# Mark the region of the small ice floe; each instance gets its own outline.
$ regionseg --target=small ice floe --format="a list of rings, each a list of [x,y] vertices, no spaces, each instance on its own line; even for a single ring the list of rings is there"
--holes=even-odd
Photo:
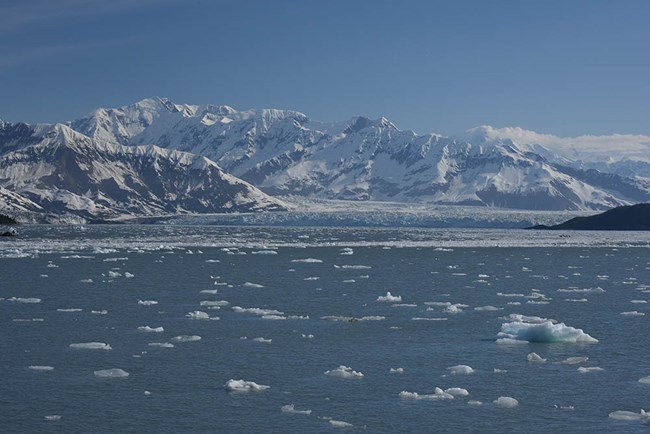
[[[398,368],[390,368],[389,372],[392,374],[402,374],[404,373],[404,369],[400,367]]]
[[[77,349],[100,350],[112,350],[112,348],[109,344],[100,342],[88,342],[84,343],[73,343],[69,345],[70,348]]]
[[[50,261],[47,265],[47,268],[59,268],[59,266],[55,264]]]
[[[578,356],[574,357],[570,357],[563,360],[559,363],[572,365],[575,364],[580,364],[585,362],[590,358],[583,356]]]
[[[496,374],[503,373],[507,373],[507,370],[496,368],[494,368],[493,371],[493,373],[498,373]]]
[[[463,312],[462,308],[467,307],[469,307],[467,305],[459,303],[453,304],[450,303],[443,311],[445,313],[454,314],[461,313]]]
[[[374,321],[379,321],[387,319],[383,316],[367,316],[361,317],[339,316],[325,316],[321,317],[322,320],[340,322],[350,322],[355,323],[353,322]]]
[[[57,312],[72,313],[76,312],[80,312],[83,310],[80,308],[56,308]]]
[[[534,352],[527,354],[527,361],[530,363],[545,363],[547,360],[538,355],[538,354]]]
[[[278,254],[278,252],[274,250],[260,250],[256,251],[252,251],[251,254],[256,255],[274,255]]]
[[[42,301],[40,298],[30,297],[11,297],[6,300],[8,301],[17,303],[32,304],[40,303]]]
[[[238,306],[233,306],[232,309],[234,312],[241,313],[251,313],[259,316],[272,315],[284,315],[284,313],[280,311],[272,309],[255,308],[245,308]]]
[[[80,282],[83,283],[93,283],[93,279],[89,278],[85,278],[87,279],[81,279]]]
[[[354,279],[345,279],[347,280],[343,280],[342,283],[354,283],[357,281]]]
[[[168,348],[174,348],[174,346],[172,343],[166,342],[152,342],[154,343],[150,343],[147,345],[153,347]]]
[[[339,255],[347,256],[348,255],[353,255],[354,253],[353,249],[348,247],[344,248],[343,248],[339,251]]]
[[[268,339],[261,337],[257,337],[259,338],[253,338],[252,341],[260,343],[265,343],[270,344],[272,343],[272,339]]]
[[[290,261],[293,263],[322,263],[323,261],[319,259],[313,258],[306,258],[302,259],[294,259]]]
[[[576,302],[583,303],[588,302],[588,299],[584,298],[580,298],[582,299],[565,299],[565,301],[570,302]]]
[[[47,421],[58,421],[62,419],[62,415],[47,415],[43,418]]]
[[[313,276],[311,277],[307,277],[302,280],[306,281],[315,281],[320,279],[320,277]]]
[[[446,321],[450,318],[446,317],[412,317],[411,320],[416,321]]]
[[[644,423],[650,423],[650,413],[645,411],[642,408],[639,413],[635,413],[630,411],[622,411],[620,410],[609,413],[609,418],[617,420],[628,421],[638,421]]]
[[[218,293],[218,289],[213,289],[209,290],[201,290],[200,293],[203,294],[209,294],[214,295]]]
[[[175,342],[194,342],[202,340],[201,336],[195,335],[180,335],[175,337],[171,339]]]
[[[216,307],[221,307],[226,306],[230,304],[228,301],[224,300],[211,301],[205,300],[207,301],[202,301],[200,302],[200,306],[211,307],[209,308]]]
[[[111,369],[110,369],[94,371],[94,375],[101,378],[125,378],[129,376],[129,373],[119,368],[113,368]]]
[[[602,293],[606,292],[603,288],[599,287],[582,288],[576,287],[570,287],[568,288],[563,288],[557,289],[558,292],[571,293]]]
[[[135,276],[135,275],[129,272],[125,272],[124,275],[125,278],[134,278]]]
[[[103,259],[103,262],[117,262],[126,261],[130,258],[126,257],[110,257],[112,258],[107,258]]]
[[[387,291],[386,295],[384,296],[379,296],[376,301],[383,302],[401,302],[403,297],[399,296],[393,296],[390,291]]]
[[[152,392],[151,392],[147,390],[145,390],[144,393],[145,396],[149,396],[152,395]]]
[[[447,393],[455,397],[462,397],[469,396],[469,392],[465,389],[463,388],[454,387],[446,389],[445,388],[445,393]]]
[[[302,415],[310,415],[312,412],[312,410],[297,410],[294,405],[295,404],[289,404],[281,407],[281,411],[284,413]]]
[[[336,420],[332,419],[331,419],[328,421],[331,426],[338,428],[346,428],[353,427],[354,425],[350,423],[343,421]]]
[[[639,379],[638,382],[642,384],[646,384],[650,385],[650,376],[646,376]]]
[[[226,382],[224,386],[227,391],[232,392],[258,392],[270,389],[270,386],[265,385],[261,385],[251,381],[239,380],[230,379],[230,380]]]
[[[108,272],[108,277],[110,278],[114,278],[121,277],[122,275],[122,273],[115,271],[111,271],[113,270],[109,271]]]
[[[515,398],[505,396],[501,396],[496,400],[492,403],[499,407],[504,408],[513,408],[517,407],[519,403],[518,400],[514,399]]]
[[[91,310],[91,314],[104,315],[108,314],[108,311],[106,310]]]
[[[160,333],[164,332],[164,328],[162,326],[156,327],[151,327],[147,325],[148,326],[141,326],[137,328],[137,331],[147,333]]]
[[[475,406],[479,406],[483,404],[481,401],[477,400],[470,400],[466,403],[469,405]]]
[[[449,367],[447,369],[451,375],[467,375],[472,374],[476,371],[473,368],[467,365],[457,365]]]
[[[578,372],[583,373],[588,373],[595,372],[604,371],[604,369],[600,367],[579,367],[577,370]]]
[[[147,306],[157,305],[158,303],[158,301],[152,300],[138,300],[138,305]]]
[[[568,406],[559,405],[555,404],[554,407],[555,409],[565,411],[574,411],[575,409],[575,407],[570,405]]]
[[[264,285],[259,284],[250,282],[246,282],[240,286],[248,288],[264,288]]]
[[[636,311],[628,311],[624,312],[621,312],[620,315],[625,316],[631,316],[629,317],[638,316],[645,316],[645,313]]]
[[[503,310],[503,308],[499,308],[494,306],[488,305],[487,306],[483,306],[475,307],[474,310],[477,311],[484,311],[488,312],[493,311]]]
[[[399,397],[403,399],[422,400],[449,400],[454,399],[454,395],[451,394],[444,391],[440,388],[436,387],[433,394],[420,394],[416,392],[402,391],[399,393]]]
[[[582,330],[567,326],[563,323],[556,324],[551,320],[546,320],[540,323],[537,317],[532,321],[523,321],[523,316],[519,320],[502,324],[501,331],[498,333],[496,343],[507,344],[525,342],[548,343],[596,343],[599,341]]]
[[[216,259],[209,259],[204,261],[207,263],[220,263],[220,260]]]
[[[28,368],[31,370],[42,372],[45,372],[54,370],[54,367],[45,365],[30,365]]]
[[[366,265],[361,265],[357,264],[359,265],[343,265],[339,268],[344,269],[363,270],[371,269],[373,267]],[[338,268],[339,266],[335,266],[335,268]]]
[[[217,317],[210,317],[208,313],[201,311],[196,311],[190,312],[186,314],[186,318],[194,320],[218,320],[221,318]]]
[[[286,316],[280,315],[270,314],[272,315],[263,315],[262,314],[261,319],[266,320],[286,320],[287,318]]]
[[[356,378],[361,378],[364,376],[362,372],[355,371],[351,368],[343,365],[340,365],[339,367],[333,370],[329,370],[325,372],[325,375],[332,376],[330,377],[335,377],[347,379]]]

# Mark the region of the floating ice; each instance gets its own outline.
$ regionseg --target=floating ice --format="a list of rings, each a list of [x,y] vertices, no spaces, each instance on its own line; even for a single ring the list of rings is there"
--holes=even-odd
[[[154,343],[150,343],[147,345],[153,347],[168,348],[174,348],[174,345],[168,342],[152,342]]]
[[[204,261],[207,263],[218,263],[221,261],[217,259],[209,259]]]
[[[319,259],[311,258],[307,258],[303,259],[294,259],[290,261],[293,263],[322,263],[323,261]]]
[[[224,300],[219,300],[215,301],[202,301],[200,302],[200,306],[216,307],[220,307],[229,305],[230,304],[228,301]]]
[[[444,391],[438,387],[436,387],[433,394],[420,394],[416,392],[401,391],[399,394],[400,398],[404,399],[423,400],[447,400],[454,399],[453,395]]]
[[[157,305],[158,303],[158,301],[152,300],[138,300],[138,304],[141,305],[146,306]]]
[[[600,367],[580,367],[576,370],[581,373],[586,373],[595,372],[604,371],[604,369]]]
[[[83,310],[79,308],[57,308],[57,312],[65,312],[69,313],[80,312]]]
[[[488,305],[487,306],[483,306],[475,307],[474,310],[477,311],[496,311],[504,309],[502,308],[498,308],[494,306]]]
[[[568,288],[561,288],[557,290],[558,292],[573,293],[603,293],[606,291],[602,288],[600,287],[582,288],[574,287],[570,287]]]
[[[103,262],[111,262],[126,261],[130,258],[127,257],[114,257],[110,258],[107,258],[103,259]]]
[[[251,288],[264,288],[264,285],[259,284],[250,282],[244,282],[246,283],[242,284],[242,287]]]
[[[209,294],[213,295],[218,293],[218,291],[217,289],[213,289],[211,290],[201,290],[200,293],[205,294]]]
[[[547,359],[545,359],[538,355],[538,354],[534,352],[527,354],[527,361],[530,363],[543,363],[547,361]]]
[[[119,368],[114,368],[110,369],[94,371],[94,375],[98,377],[105,378],[125,378],[129,376],[129,373]]]
[[[467,305],[466,305],[458,303],[456,304],[451,304],[444,309],[443,312],[446,313],[454,314],[461,313],[463,312],[462,307],[467,307]]]
[[[636,311],[627,311],[625,312],[621,312],[620,315],[627,316],[645,316],[645,313]]]
[[[493,401],[494,404],[499,407],[506,408],[513,408],[517,406],[518,406],[519,402],[515,399],[511,397],[502,396],[497,399],[498,400]]]
[[[108,311],[106,310],[91,310],[91,314],[95,314],[104,315],[108,314]]]
[[[45,365],[31,365],[28,367],[30,370],[39,371],[50,371],[54,370],[54,367]]]
[[[93,283],[93,279],[89,278],[85,278],[87,279],[81,279],[80,282],[83,283]]]
[[[445,321],[449,319],[448,317],[414,317],[410,319],[414,321]]]
[[[160,333],[164,332],[164,328],[162,326],[156,327],[145,326],[141,326],[137,328],[138,331],[148,333]]]
[[[468,375],[474,373],[475,371],[473,368],[467,365],[455,365],[457,366],[448,367],[447,370],[450,374],[455,375]]]
[[[340,322],[352,322],[375,321],[379,321],[387,319],[383,316],[367,316],[361,317],[339,316],[325,316],[321,317],[322,320]]]
[[[309,415],[312,413],[312,410],[296,410],[294,404],[289,404],[281,407],[281,411],[284,413],[292,414]]]
[[[57,421],[61,419],[62,417],[62,415],[48,415],[44,416],[44,419],[48,421]]]
[[[384,296],[379,296],[376,301],[383,302],[401,302],[403,297],[399,296],[393,296],[390,291],[387,291],[386,295]]]
[[[498,334],[497,343],[513,343],[513,341],[544,343],[597,343],[598,340],[583,332],[583,330],[567,326],[563,323],[555,324],[551,321],[547,320],[548,321],[531,323],[518,321],[506,323],[502,324],[501,330]]]
[[[255,342],[264,343],[268,343],[268,344],[272,343],[272,339],[267,339],[262,337],[258,337],[258,338],[251,339]]]
[[[135,277],[134,274],[133,274],[129,272],[125,272],[124,275],[125,278],[131,278]]]
[[[608,417],[616,420],[631,421],[639,421],[645,423],[650,422],[650,414],[642,409],[641,408],[640,413],[636,413],[629,411],[620,411],[622,410],[611,412]]]
[[[347,248],[343,248],[339,251],[339,255],[353,255],[354,252],[352,248],[351,248],[345,247]]]
[[[333,420],[335,419],[331,419],[328,421],[333,427],[340,428],[346,428],[353,427],[353,424],[343,421]]]
[[[123,275],[119,272],[115,271],[109,271],[108,273],[108,277],[111,278],[121,277]]]
[[[201,311],[192,311],[194,312],[190,312],[185,316],[189,319],[198,320],[207,320],[214,319],[216,318],[211,318],[208,313]]]
[[[481,401],[475,400],[470,400],[466,403],[469,405],[475,406],[479,406],[483,404]]]
[[[18,303],[33,304],[40,303],[41,299],[40,298],[28,297],[12,297],[7,299],[7,301],[15,302]]]
[[[563,360],[559,363],[566,364],[578,364],[586,362],[589,358],[587,357],[582,356],[579,356],[575,357],[570,357]]]
[[[400,367],[398,368],[390,368],[390,373],[398,374],[402,374],[404,373],[404,369]]]
[[[144,393],[145,396],[149,396],[153,393],[147,390],[145,390]]]
[[[277,251],[273,250],[261,250],[257,251],[252,251],[251,254],[256,255],[276,255],[277,253]]]
[[[77,349],[101,350],[112,350],[112,348],[109,344],[98,342],[89,342],[85,343],[73,343],[69,345],[70,348]]]
[[[447,393],[455,397],[461,397],[468,396],[469,392],[465,389],[464,388],[452,387],[454,388],[449,388],[445,390],[445,393]]]
[[[259,316],[268,315],[283,315],[284,313],[280,311],[272,309],[252,308],[243,308],[239,306],[233,306],[232,309],[234,312],[241,313],[252,313]]]
[[[325,372],[325,375],[335,377],[348,379],[353,378],[361,378],[364,376],[362,372],[355,371],[351,368],[343,365],[340,365],[339,367],[333,370],[329,370]]]
[[[263,315],[262,314],[261,319],[266,320],[286,320],[287,318],[286,316],[280,315],[270,314],[272,315]]]
[[[194,342],[198,341],[202,339],[201,336],[195,335],[180,335],[173,338],[172,339],[173,341],[178,342]]]
[[[251,381],[239,380],[230,379],[230,380],[226,382],[224,386],[227,391],[232,392],[249,392],[253,391],[257,392],[266,390],[271,387],[266,385],[261,385]]]

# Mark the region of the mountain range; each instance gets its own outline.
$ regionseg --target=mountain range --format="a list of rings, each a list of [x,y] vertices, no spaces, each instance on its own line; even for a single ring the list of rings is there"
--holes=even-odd
[[[239,111],[228,106],[176,104],[165,98],[150,98],[119,108],[95,110],[86,117],[57,125],[0,122],[0,212],[19,214],[45,213],[76,216],[87,220],[165,214],[271,211],[291,208],[291,197],[361,201],[382,201],[547,210],[574,210],[601,209],[650,201],[650,137],[625,135],[564,138],[512,128],[497,129],[483,125],[453,137],[401,130],[385,118],[354,117],[346,121],[331,123],[318,122],[297,111],[270,109]]]

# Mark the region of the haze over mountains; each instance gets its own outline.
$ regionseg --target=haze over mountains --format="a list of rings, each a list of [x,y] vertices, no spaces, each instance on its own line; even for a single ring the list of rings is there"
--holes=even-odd
[[[120,217],[185,213],[244,212],[287,209],[293,196],[323,199],[365,200],[479,206],[539,210],[570,210],[603,209],[615,206],[650,201],[650,137],[625,135],[563,138],[512,128],[478,127],[454,137],[403,131],[384,118],[374,120],[359,116],[339,123],[320,123],[299,112],[275,109],[239,111],[227,106],[176,104],[164,98],[151,98],[117,109],[98,109],[82,119],[55,125],[34,125],[0,122],[0,208],[0,212],[72,214],[89,220]]]

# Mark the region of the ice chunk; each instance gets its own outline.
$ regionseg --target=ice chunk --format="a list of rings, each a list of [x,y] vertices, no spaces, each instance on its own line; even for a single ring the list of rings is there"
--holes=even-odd
[[[239,306],[233,306],[232,309],[234,312],[241,313],[252,313],[259,316],[270,315],[283,315],[284,313],[280,311],[272,309],[252,308],[243,308]]]
[[[189,312],[186,316],[187,318],[197,320],[207,320],[211,319],[208,313],[206,313],[202,311],[192,311],[194,312]]]
[[[266,385],[261,385],[251,381],[239,380],[230,379],[230,380],[226,382],[224,386],[227,391],[232,392],[249,392],[253,391],[257,392],[266,390],[271,387]]]
[[[195,335],[180,335],[173,338],[172,339],[173,341],[178,342],[194,342],[198,341],[202,339],[201,336]]]
[[[325,375],[335,377],[348,379],[353,378],[361,378],[364,376],[361,372],[355,371],[351,368],[343,365],[340,365],[339,367],[333,370],[329,370],[325,372]]]
[[[645,376],[647,377],[643,377],[637,381],[640,383],[643,384],[650,384],[650,376]]]
[[[286,320],[287,318],[287,317],[280,315],[276,315],[273,314],[269,315],[263,315],[262,314],[261,319],[266,320]]]
[[[112,350],[112,348],[109,344],[98,342],[88,342],[84,343],[73,343],[69,345],[70,348],[77,349],[103,350]]]
[[[454,388],[449,388],[445,390],[445,393],[447,393],[455,397],[460,397],[469,396],[469,392],[465,389],[464,388],[452,387]]]
[[[404,399],[423,400],[447,400],[454,399],[453,395],[444,391],[440,388],[436,387],[433,394],[421,394],[414,392],[403,391],[399,393],[400,398]]]
[[[257,337],[259,338],[253,338],[252,340],[255,342],[264,343],[268,343],[268,344],[272,343],[272,339],[268,339],[261,337]]]
[[[48,421],[56,421],[61,420],[62,416],[63,415],[48,415],[44,416],[44,419]]]
[[[81,279],[80,282],[83,283],[93,283],[93,279],[89,278],[85,278],[87,279]]]
[[[587,357],[582,356],[579,356],[575,357],[570,357],[565,359],[560,362],[563,364],[578,364],[586,362],[589,358]]]
[[[333,427],[340,428],[346,428],[353,427],[353,424],[343,421],[333,420],[335,419],[331,419],[328,421]]]
[[[144,306],[158,305],[158,301],[152,300],[138,300],[138,304]]]
[[[645,316],[645,313],[636,311],[627,311],[625,312],[621,312],[620,315],[627,316]]]
[[[219,300],[215,301],[201,301],[199,306],[216,307],[221,307],[226,306],[230,304],[228,301],[224,300]]]
[[[218,293],[218,290],[216,289],[212,289],[210,290],[201,290],[200,293],[205,294],[209,294],[213,295]]]
[[[497,342],[504,339],[529,342],[544,343],[597,343],[598,340],[583,332],[583,330],[567,326],[563,323],[555,324],[551,321],[547,321],[539,323],[528,323],[516,321],[502,324],[501,330],[498,334]]]
[[[640,413],[636,413],[629,411],[620,411],[622,410],[611,412],[609,415],[610,418],[618,420],[629,421],[639,421],[645,423],[650,422],[650,413],[646,412],[641,408]]]
[[[251,288],[264,288],[264,285],[259,284],[250,282],[244,282],[246,283],[242,284],[242,287]]]
[[[108,311],[106,310],[91,310],[91,314],[95,314],[104,315],[108,314]]]
[[[135,277],[134,274],[133,274],[129,272],[125,272],[124,275],[125,278],[131,278]]]
[[[604,369],[600,367],[580,367],[576,370],[581,373],[586,373],[595,372],[604,371]]]
[[[352,248],[351,248],[345,247],[347,248],[343,248],[339,251],[339,255],[353,255],[354,252]]]
[[[538,354],[534,352],[527,354],[527,361],[530,363],[543,363],[547,361],[547,359],[545,359],[538,355]]]
[[[466,403],[469,405],[475,406],[479,406],[483,404],[481,401],[475,400],[470,400]]]
[[[41,299],[40,298],[30,297],[12,297],[7,299],[7,301],[15,302],[18,303],[33,304],[40,303]]]
[[[111,278],[115,278],[120,277],[123,275],[119,272],[115,271],[109,271],[108,273],[108,277]]]
[[[502,308],[498,308],[494,306],[488,305],[487,306],[483,306],[475,307],[474,310],[477,311],[495,311],[502,310]]]
[[[69,313],[80,312],[83,310],[79,308],[57,308],[57,312],[65,312]]]
[[[360,317],[338,316],[324,316],[320,318],[327,321],[346,322],[350,322],[375,321],[379,321],[387,319],[383,316],[368,316]]]
[[[473,368],[467,365],[455,365],[457,366],[448,367],[447,370],[450,374],[455,375],[467,375],[472,374],[476,371]]]
[[[174,345],[168,342],[152,342],[154,343],[150,343],[147,345],[153,347],[168,348],[174,348]]]
[[[261,250],[257,251],[252,251],[251,254],[256,255],[276,255],[277,253],[277,251],[273,250]]]
[[[390,373],[398,374],[402,374],[404,373],[404,369],[400,367],[398,368],[390,368]]]
[[[39,371],[50,371],[54,370],[54,367],[45,365],[31,365],[28,367],[30,370]]]
[[[390,291],[387,291],[386,295],[384,296],[379,296],[376,301],[383,302],[401,302],[403,297],[399,296],[393,296]]]
[[[307,258],[303,259],[294,259],[290,262],[295,263],[322,263],[323,261],[319,259],[311,258]]]
[[[101,378],[125,378],[129,376],[129,373],[119,368],[113,368],[111,369],[110,369],[94,371],[94,375]]]
[[[519,402],[515,399],[511,397],[502,396],[497,399],[498,400],[493,401],[494,404],[499,407],[506,408],[513,408],[517,406],[518,406]]]
[[[164,332],[164,328],[162,326],[156,327],[145,326],[141,326],[137,328],[138,331],[148,333],[160,333]]]
[[[312,410],[296,410],[294,404],[289,404],[281,407],[281,411],[284,413],[292,414],[309,415],[312,413]]]

